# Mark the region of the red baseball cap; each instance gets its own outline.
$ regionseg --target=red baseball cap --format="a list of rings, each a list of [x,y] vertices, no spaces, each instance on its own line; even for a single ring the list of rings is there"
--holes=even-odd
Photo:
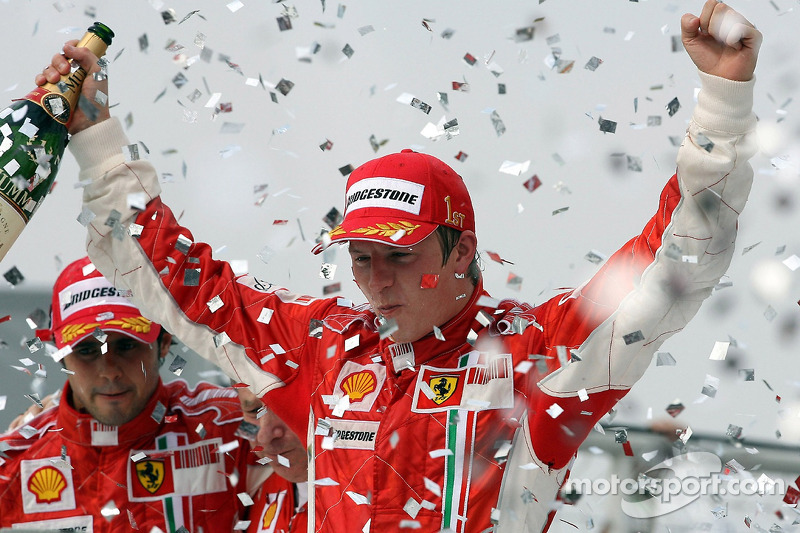
[[[451,167],[433,156],[405,149],[400,152],[369,161],[356,169],[349,175],[345,197],[344,217],[342,222],[328,233],[329,238],[315,247],[313,252],[317,254],[332,243],[353,240],[371,241],[401,247],[411,246],[419,243],[433,233],[438,226],[448,226],[460,231],[475,230],[474,214],[471,199],[463,180]]]
[[[75,345],[90,335],[98,328],[104,332],[119,332],[145,343],[152,343],[157,339],[161,326],[142,316],[141,312],[98,272],[87,256],[86,257],[68,265],[61,273],[56,281],[53,292],[51,329],[56,347],[61,348],[67,345]]]

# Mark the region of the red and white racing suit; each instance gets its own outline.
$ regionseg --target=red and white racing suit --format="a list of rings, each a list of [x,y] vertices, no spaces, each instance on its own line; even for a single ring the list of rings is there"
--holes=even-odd
[[[65,386],[60,404],[41,413],[26,425],[0,437],[0,502],[0,527],[94,532],[162,531],[167,533],[187,530],[192,533],[230,531],[244,510],[237,494],[247,491],[249,441],[235,434],[243,418],[238,397],[232,390],[201,383],[191,390],[183,380],[160,385],[141,413],[131,421],[120,426],[105,426],[89,415],[80,413],[69,405],[69,382]],[[264,478],[255,470],[269,470],[254,464],[250,469],[260,481]]]
[[[161,201],[157,174],[147,161],[125,162],[120,147],[128,143],[117,120],[107,121],[74,136],[70,145],[82,169],[85,206],[97,216],[89,227],[88,252],[95,265],[116,286],[132,290],[134,304],[236,380],[248,384],[299,434],[307,434],[311,451],[309,501],[310,531],[382,532],[417,526],[423,531],[514,532],[547,530],[557,494],[579,446],[591,429],[643,374],[658,346],[687,323],[727,269],[733,253],[737,219],[751,187],[752,170],[747,161],[755,151],[752,82],[733,82],[700,73],[703,89],[678,158],[677,171],[662,192],[656,212],[639,235],[628,242],[585,284],[535,307],[513,300],[493,301],[479,284],[461,312],[440,328],[445,341],[431,335],[401,346],[379,336],[375,314],[366,306],[352,308],[343,300],[300,296],[251,276],[235,276],[228,263],[213,260],[210,246],[196,242]],[[128,194],[144,192],[150,201],[141,213],[128,207]],[[105,223],[113,209],[120,213],[125,236]]]

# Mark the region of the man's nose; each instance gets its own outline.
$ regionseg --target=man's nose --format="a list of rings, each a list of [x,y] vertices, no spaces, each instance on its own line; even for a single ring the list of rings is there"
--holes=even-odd
[[[260,445],[265,446],[269,445],[272,442],[280,439],[286,434],[282,424],[275,423],[274,419],[275,417],[270,413],[265,413],[259,420],[259,430],[257,434],[257,440]]]
[[[98,363],[99,367],[98,374],[103,377],[113,380],[119,378],[123,373],[116,354],[111,349],[106,353],[101,355],[98,359]]]
[[[394,270],[384,261],[378,258],[374,258],[371,262],[370,267],[370,271],[369,286],[372,291],[378,291],[392,285],[394,280]]]

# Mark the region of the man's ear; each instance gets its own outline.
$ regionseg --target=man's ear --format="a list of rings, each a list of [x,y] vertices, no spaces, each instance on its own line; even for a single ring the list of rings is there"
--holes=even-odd
[[[466,272],[470,264],[475,258],[477,247],[477,238],[474,231],[466,230],[460,233],[459,239],[454,249],[452,254],[455,258],[455,266],[456,272],[461,274]]]
[[[172,335],[165,331],[160,335],[159,353],[159,358],[163,360],[166,356],[171,346],[172,342]]]

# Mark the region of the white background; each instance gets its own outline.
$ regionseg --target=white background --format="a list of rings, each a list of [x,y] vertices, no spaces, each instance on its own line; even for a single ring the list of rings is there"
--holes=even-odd
[[[584,258],[592,250],[608,255],[640,230],[656,207],[659,190],[673,172],[676,148],[669,138],[683,135],[700,81],[685,51],[672,49],[682,12],[700,12],[701,1],[507,1],[350,1],[344,7],[331,1],[278,4],[247,0],[235,11],[224,1],[59,2],[0,0],[3,39],[0,95],[8,102],[33,88],[32,78],[67,39],[79,38],[94,19],[104,22],[117,33],[108,53],[113,113],[125,122],[131,142],[141,142],[164,179],[163,196],[199,240],[210,243],[221,259],[245,261],[252,274],[315,296],[330,282],[318,276],[323,258],[309,254],[315,237],[325,226],[321,219],[332,206],[341,209],[345,179],[337,169],[409,147],[443,158],[464,177],[475,202],[480,251],[496,252],[514,264],[497,264],[484,253],[485,286],[496,297],[510,296],[538,304],[553,295],[554,288],[576,286],[600,267]],[[694,431],[723,436],[729,424],[743,426],[745,438],[796,445],[800,434],[798,347],[798,274],[780,263],[800,251],[798,199],[798,112],[800,4],[787,0],[737,0],[731,2],[766,35],[758,67],[755,109],[760,121],[762,151],[752,161],[756,175],[750,201],[741,218],[737,252],[726,280],[733,285],[715,293],[688,328],[663,345],[678,365],[653,367],[618,407],[614,423],[640,425],[668,417],[666,407],[677,400],[687,407],[675,422],[690,425]],[[27,279],[15,288],[0,280],[0,317],[11,315],[0,327],[7,348],[1,350],[0,395],[9,394],[1,422],[30,404],[10,386],[31,380],[9,366],[28,356],[50,367],[45,392],[57,389],[63,381],[57,365],[19,345],[30,308],[20,308],[15,293],[38,292],[46,310],[47,293],[60,268],[83,255],[84,229],[76,220],[81,208],[76,164],[67,154],[56,187],[0,267],[3,273],[15,265]],[[338,265],[334,281],[342,284],[341,296],[363,301],[351,280],[348,257],[340,251],[323,259]],[[451,139],[430,140],[420,133],[427,124],[457,118],[461,134]],[[736,342],[726,362],[708,361],[715,341]],[[563,74],[549,68],[554,46],[575,67]],[[433,107],[429,114],[397,101],[404,93],[415,96]],[[233,111],[215,116],[205,105],[215,92]],[[280,31],[276,19],[292,6],[298,11],[291,30]],[[714,399],[700,394],[708,374],[721,380]],[[531,163],[519,176],[498,171],[505,161]],[[200,11],[182,23],[165,24],[159,12],[172,8],[179,21],[192,10]],[[616,134],[603,134],[597,125],[600,117],[617,122]],[[535,26],[532,41],[515,42],[517,28]],[[544,184],[531,194],[521,185],[536,173]],[[283,78],[295,83],[286,97],[272,87]],[[498,137],[489,116],[494,109],[507,130]],[[641,158],[642,172],[628,170],[625,156]],[[519,292],[505,285],[511,273],[524,279]],[[677,96],[682,108],[669,117],[665,106]],[[268,195],[260,206],[253,188],[266,184]],[[739,369],[755,369],[755,382],[740,380]],[[199,57],[198,40],[212,51],[209,63]],[[594,72],[583,67],[594,56],[603,61]],[[470,92],[454,91],[452,82],[469,82]],[[388,141],[374,153],[369,136]],[[189,81],[180,89],[171,80],[180,73]],[[437,92],[448,94],[448,110],[438,102]],[[462,61],[467,52],[479,59],[473,67]],[[227,55],[240,72],[220,61],[219,54]],[[178,53],[165,49],[173,41],[185,47]],[[648,117],[660,116],[661,125],[647,127]],[[355,51],[349,60],[341,51],[347,44]],[[328,139],[334,144],[328,152],[318,147]],[[769,305],[777,314],[773,320],[764,317]],[[266,246],[270,251],[268,263],[259,258]],[[202,94],[194,103],[188,97],[196,89]],[[242,130],[226,134],[226,123]],[[507,94],[498,94],[498,83],[505,84]],[[262,78],[266,87],[247,83]],[[144,34],[150,47],[139,48]],[[307,55],[314,42],[320,52]]]

